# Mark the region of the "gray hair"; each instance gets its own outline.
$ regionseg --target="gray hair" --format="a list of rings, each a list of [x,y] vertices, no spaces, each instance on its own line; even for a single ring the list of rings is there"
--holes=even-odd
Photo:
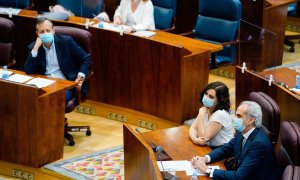
[[[262,112],[261,108],[259,104],[253,101],[244,101],[240,104],[243,105],[244,103],[248,107],[246,112],[247,118],[249,118],[253,117],[255,119],[254,123],[255,127],[259,128],[260,127],[262,126]]]

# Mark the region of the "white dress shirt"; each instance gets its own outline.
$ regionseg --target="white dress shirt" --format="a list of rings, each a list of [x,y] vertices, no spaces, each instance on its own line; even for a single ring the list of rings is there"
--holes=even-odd
[[[48,48],[43,45],[44,51],[45,49],[46,57],[46,70],[45,75],[49,77],[57,78],[62,79],[67,79],[61,71],[58,63],[57,54],[55,48],[55,43],[52,43],[50,47],[51,48]],[[38,52],[33,50],[32,51],[32,57],[36,57]]]
[[[66,79],[66,78],[60,69],[58,62],[57,55],[55,47],[55,43],[52,43],[50,47],[51,48],[48,48],[43,45],[44,50],[45,48],[46,58],[46,70],[45,75],[49,77],[62,79]],[[33,50],[31,52],[32,57],[34,58],[37,56],[38,52]],[[85,74],[81,72],[78,72],[78,76],[85,78]]]
[[[141,0],[138,6],[135,11],[136,12],[132,12],[131,6],[132,0],[121,0],[120,4],[115,12],[114,17],[119,16],[120,17],[122,22],[126,25],[131,26],[136,30],[155,30],[154,15],[154,8],[152,3],[150,0],[145,2]]]

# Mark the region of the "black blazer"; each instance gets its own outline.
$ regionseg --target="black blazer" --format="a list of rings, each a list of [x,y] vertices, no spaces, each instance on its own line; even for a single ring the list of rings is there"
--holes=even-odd
[[[83,72],[86,76],[89,74],[90,66],[90,54],[86,52],[74,41],[72,37],[68,36],[56,35],[55,33],[54,38],[55,48],[56,50],[58,62],[60,69],[66,78],[67,80],[74,81],[79,73],[77,72]],[[31,52],[34,46],[35,41],[28,46],[29,52],[27,59],[24,66],[24,71],[29,74],[36,74],[45,75],[46,69],[46,53],[43,47],[38,48],[38,53],[36,57],[32,57]],[[82,95],[85,96],[87,95],[88,89],[86,82],[82,88]]]

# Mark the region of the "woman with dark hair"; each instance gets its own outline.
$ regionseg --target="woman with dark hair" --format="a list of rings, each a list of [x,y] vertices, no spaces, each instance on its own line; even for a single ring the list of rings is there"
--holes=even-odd
[[[217,147],[222,145],[228,142],[234,137],[234,132],[231,118],[229,113],[230,109],[229,91],[227,86],[221,82],[212,82],[206,86],[203,90],[200,95],[200,101],[203,105],[199,110],[199,114],[195,120],[192,124],[189,130],[189,135],[194,144],[201,145],[208,145],[212,147]]]

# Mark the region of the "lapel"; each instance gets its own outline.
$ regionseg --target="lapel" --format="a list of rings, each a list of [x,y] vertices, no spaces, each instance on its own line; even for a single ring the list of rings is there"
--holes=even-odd
[[[61,62],[62,60],[62,48],[60,48],[61,45],[61,41],[59,36],[55,34],[54,37],[55,48],[57,56],[58,63],[61,68],[62,62]]]
[[[259,131],[259,128],[255,128],[255,130],[251,133],[246,142],[242,150],[241,155],[242,160],[246,154],[247,151],[249,146],[251,145],[251,143],[253,140],[257,135]]]

